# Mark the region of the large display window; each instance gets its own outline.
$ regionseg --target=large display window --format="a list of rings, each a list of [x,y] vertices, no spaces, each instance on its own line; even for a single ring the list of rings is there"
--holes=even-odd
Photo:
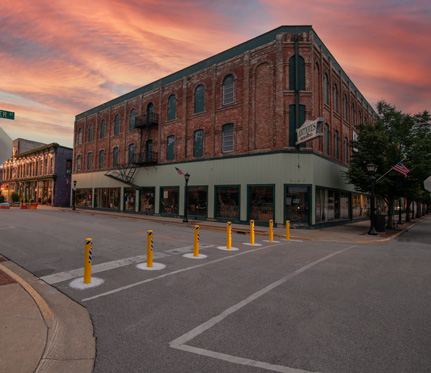
[[[140,192],[140,213],[146,214],[148,215],[152,215],[155,213],[154,206],[154,197],[155,199],[154,192],[154,188],[142,188]]]
[[[339,220],[345,220],[350,219],[350,193],[331,189],[316,188],[316,206],[315,210],[316,218],[316,223],[321,222],[327,222]]]
[[[160,207],[160,214],[167,215],[179,215],[178,205],[179,207],[179,187],[162,187],[160,195],[161,200]]]
[[[79,189],[76,189],[75,198],[75,203],[76,207],[84,207],[91,208],[92,206],[92,189],[90,188],[83,188]]]
[[[99,188],[95,190],[95,202],[94,207],[97,208],[105,209],[120,210],[120,188]]]
[[[124,211],[130,212],[134,212],[135,211],[136,191],[134,188],[124,188]]]
[[[269,222],[269,220],[274,219],[274,186],[249,186],[248,200],[249,202],[249,219],[254,220],[258,222]]]
[[[216,208],[216,214],[215,218],[223,220],[239,220],[239,208],[240,194],[240,190],[239,186],[219,186],[215,188]]]
[[[206,218],[207,214],[207,187],[197,187],[193,186],[187,188],[187,196],[188,202],[187,207],[187,213],[188,217],[197,219],[202,218]]]
[[[286,219],[293,223],[309,224],[309,213],[310,191],[310,186],[286,186],[285,193],[285,209]]]

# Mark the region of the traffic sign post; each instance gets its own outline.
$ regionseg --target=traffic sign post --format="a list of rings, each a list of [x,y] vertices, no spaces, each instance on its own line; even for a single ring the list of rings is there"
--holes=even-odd
[[[0,118],[5,119],[7,119],[14,120],[15,114],[16,113],[8,111],[2,110],[0,110]]]

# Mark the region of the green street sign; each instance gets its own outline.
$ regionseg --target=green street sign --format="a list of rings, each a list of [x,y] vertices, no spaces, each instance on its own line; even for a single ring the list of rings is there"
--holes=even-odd
[[[14,120],[15,114],[16,113],[8,111],[2,110],[0,110],[0,119],[3,118],[3,119],[7,119]]]

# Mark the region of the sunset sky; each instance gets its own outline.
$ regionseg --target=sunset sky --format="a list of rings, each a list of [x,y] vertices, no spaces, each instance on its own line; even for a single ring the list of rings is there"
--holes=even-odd
[[[259,35],[282,25],[311,25],[357,87],[374,108],[378,100],[384,99],[401,110],[412,114],[431,109],[431,0],[313,0],[303,1],[281,0],[187,0],[0,0],[0,109],[15,112],[15,120],[0,119],[0,125],[12,139],[20,137],[46,143],[55,142],[72,147],[75,115]]]

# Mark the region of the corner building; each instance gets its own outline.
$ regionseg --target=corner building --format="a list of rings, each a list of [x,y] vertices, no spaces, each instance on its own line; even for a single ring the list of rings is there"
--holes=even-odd
[[[323,224],[335,224],[365,217],[368,206],[368,197],[358,193],[344,180],[343,172],[347,170],[352,150],[350,143],[355,134],[355,125],[361,122],[373,123],[377,115],[310,26],[282,26],[230,49],[76,116],[74,139],[74,171],[73,180],[77,181],[76,206],[136,213],[183,217],[186,198],[185,179],[175,168],[190,175],[187,190],[187,214],[189,219],[214,219],[223,221],[267,223],[271,219],[280,224],[290,219],[292,225],[308,227]],[[319,119],[320,136],[298,145],[296,131],[305,121]]]

